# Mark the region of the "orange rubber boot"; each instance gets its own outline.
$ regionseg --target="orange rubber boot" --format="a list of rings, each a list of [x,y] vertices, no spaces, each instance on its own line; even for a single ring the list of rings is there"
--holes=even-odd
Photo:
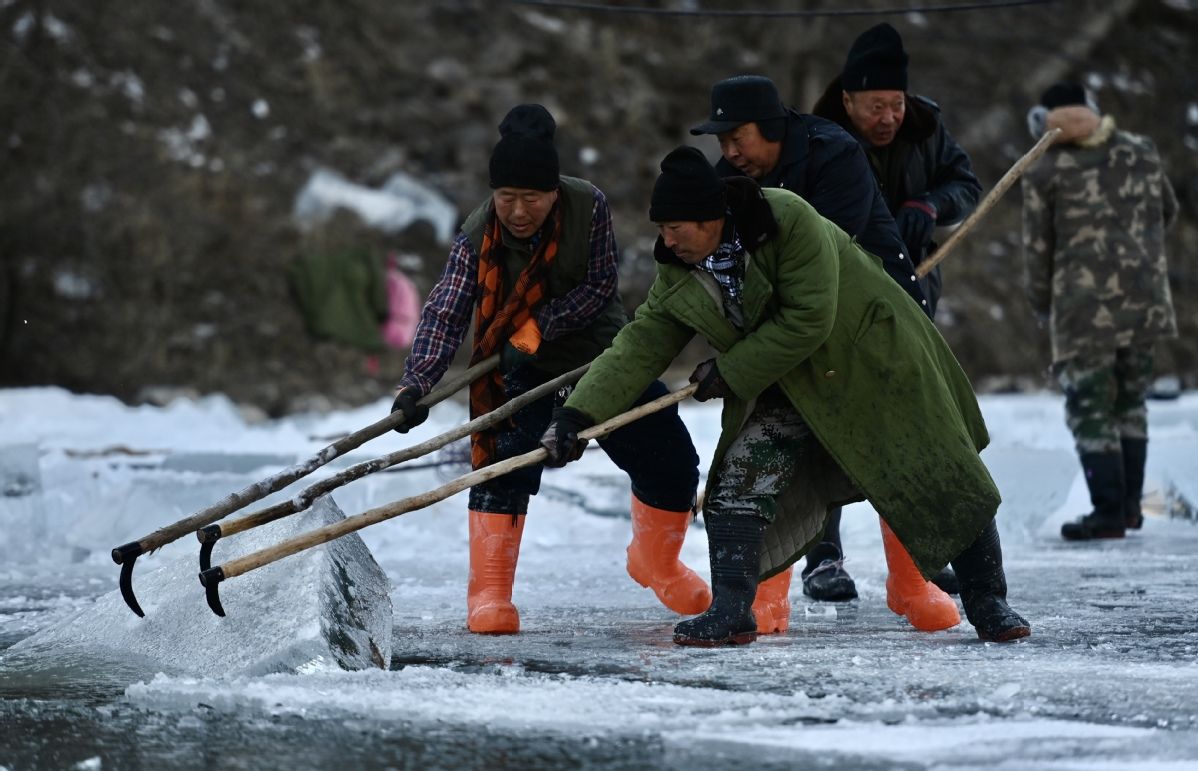
[[[888,607],[897,615],[905,616],[916,629],[929,632],[947,629],[960,623],[960,615],[955,602],[936,585],[924,579],[910,556],[894,533],[884,521],[880,520],[889,575],[886,582]]]
[[[759,634],[785,633],[788,629],[790,613],[789,593],[793,571],[793,565],[779,574],[759,583],[752,610],[757,622],[757,630]]]
[[[711,590],[701,577],[681,562],[678,557],[692,516],[690,511],[674,512],[651,507],[633,495],[631,508],[633,538],[627,549],[627,569],[630,576],[641,586],[652,589],[664,606],[681,615],[698,615],[709,609],[712,599]]]
[[[519,630],[519,612],[511,602],[512,590],[525,517],[506,514],[477,512],[469,510],[470,564],[467,601],[468,609],[467,627],[471,632],[489,634],[516,634]]]

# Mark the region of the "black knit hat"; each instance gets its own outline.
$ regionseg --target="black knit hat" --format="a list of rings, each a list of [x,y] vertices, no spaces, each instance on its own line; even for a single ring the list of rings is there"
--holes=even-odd
[[[745,123],[756,122],[785,118],[787,113],[774,83],[769,78],[755,75],[744,75],[725,79],[715,84],[711,91],[711,104],[709,121],[691,128],[690,133],[694,135],[716,134],[732,130]]]
[[[653,222],[690,221],[708,221],[717,219],[725,215],[727,206],[723,183],[712,166],[698,148],[682,146],[672,151],[660,163],[661,173],[654,184],[648,218]]]
[[[521,104],[510,110],[499,126],[501,138],[492,151],[489,167],[491,188],[510,187],[550,191],[559,188],[559,159],[553,142],[556,125],[552,116],[543,106],[536,104]]]
[[[1091,105],[1085,89],[1080,85],[1072,83],[1061,82],[1053,85],[1043,92],[1040,98],[1040,104],[1049,110],[1064,106],[1077,105]]]
[[[862,33],[852,44],[841,77],[842,88],[848,92],[882,90],[893,90],[906,91],[908,83],[907,75],[908,55],[903,48],[902,38],[895,28],[887,23],[880,23]]]

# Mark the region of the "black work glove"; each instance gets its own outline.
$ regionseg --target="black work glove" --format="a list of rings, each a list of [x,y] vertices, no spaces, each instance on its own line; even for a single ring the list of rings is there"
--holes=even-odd
[[[424,422],[429,414],[429,407],[416,403],[423,397],[415,388],[409,387],[400,390],[393,403],[391,412],[402,411],[405,419],[392,430],[402,434]]]
[[[715,398],[728,398],[735,395],[720,374],[714,358],[700,363],[689,377],[689,382],[698,383],[698,387],[694,394],[694,398],[700,402]]]
[[[913,199],[905,202],[895,215],[895,221],[902,239],[910,251],[916,252],[911,255],[913,264],[920,259],[921,253],[926,250],[931,242],[933,233],[937,218],[937,212],[935,207],[924,201]]]
[[[536,354],[527,353],[513,345],[510,341],[506,341],[500,353],[499,369],[501,373],[507,374],[523,366],[532,362],[536,359]]]
[[[553,409],[551,422],[540,440],[541,445],[550,455],[544,465],[558,469],[581,457],[589,440],[578,438],[578,433],[594,425],[594,421],[580,410],[564,406]]]

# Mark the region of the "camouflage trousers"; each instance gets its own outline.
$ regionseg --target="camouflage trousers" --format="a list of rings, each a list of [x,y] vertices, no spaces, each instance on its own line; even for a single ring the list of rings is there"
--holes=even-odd
[[[822,449],[806,423],[782,394],[771,388],[759,397],[753,411],[723,458],[717,473],[717,480],[704,505],[704,516],[722,514],[757,516],[773,523],[778,511],[779,499],[793,482],[807,456]]]
[[[1153,372],[1153,350],[1151,344],[1140,347],[1129,347],[1098,354],[1084,354],[1059,363],[1055,367],[1057,378],[1066,398],[1066,419],[1079,453],[1120,452],[1122,439],[1147,439],[1147,412],[1145,401]]]

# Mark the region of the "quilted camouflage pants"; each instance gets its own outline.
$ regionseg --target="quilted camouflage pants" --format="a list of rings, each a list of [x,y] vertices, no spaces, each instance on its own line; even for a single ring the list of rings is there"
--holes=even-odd
[[[742,429],[729,448],[718,471],[717,482],[703,509],[712,514],[732,514],[761,517],[772,523],[777,515],[778,500],[796,475],[805,453],[810,451],[810,444],[817,444],[807,425],[785,398],[771,389],[761,396]]]
[[[1073,435],[1078,454],[1120,452],[1121,439],[1147,439],[1147,412],[1145,401],[1153,372],[1153,351],[1151,345],[1141,347],[1121,348],[1107,353],[1082,355],[1058,364],[1056,368],[1058,381],[1066,396],[1066,421]]]
[[[782,570],[804,554],[818,539],[824,528],[829,505],[862,498],[790,403],[776,388],[770,388],[759,397],[752,411],[722,460],[704,506],[704,517],[726,515],[759,517],[769,522],[760,575],[767,577]]]

